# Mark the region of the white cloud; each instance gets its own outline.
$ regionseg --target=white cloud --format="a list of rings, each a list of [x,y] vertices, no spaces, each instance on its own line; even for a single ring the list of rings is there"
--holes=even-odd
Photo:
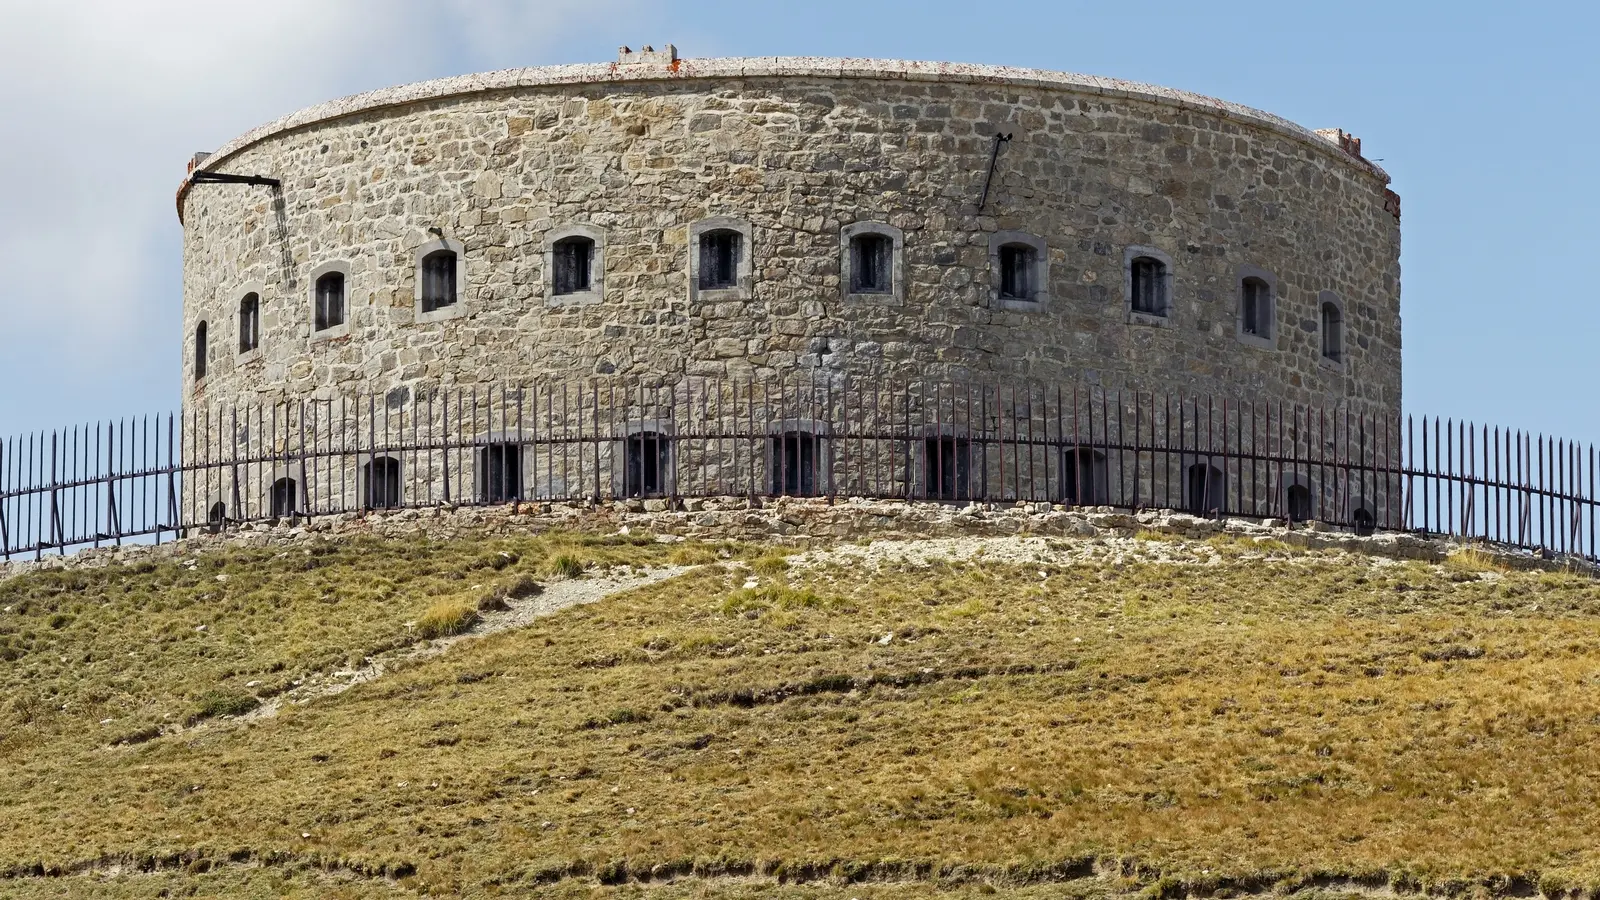
[[[67,394],[72,418],[113,412],[92,402],[72,403],[74,385],[86,398],[101,397],[97,385],[110,384],[109,395],[157,407],[174,402],[178,383],[181,235],[172,198],[189,156],[301,107],[352,92],[448,74],[550,62],[604,59],[612,43],[601,38],[618,23],[643,31],[655,7],[653,0],[282,0],[269,4],[178,2],[174,0],[54,0],[45,4],[7,3],[0,12],[0,124],[0,247],[5,247],[4,288],[0,290],[0,376],[13,383],[47,372]],[[0,433],[63,416],[56,408],[45,417],[12,394],[0,392]]]

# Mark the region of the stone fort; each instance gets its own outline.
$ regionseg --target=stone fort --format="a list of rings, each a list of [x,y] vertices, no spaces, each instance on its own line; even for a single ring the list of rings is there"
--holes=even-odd
[[[1162,87],[1046,71],[939,63],[823,58],[682,59],[671,49],[622,52],[616,63],[508,70],[374,91],[299,111],[197,157],[177,199],[184,230],[184,367],[187,404],[294,401],[400,388],[620,376],[691,376],[1013,379],[1267,399],[1390,417],[1401,408],[1399,200],[1355,138],[1339,130],[1311,131],[1258,110]],[[255,176],[273,186],[209,183],[216,173]]]

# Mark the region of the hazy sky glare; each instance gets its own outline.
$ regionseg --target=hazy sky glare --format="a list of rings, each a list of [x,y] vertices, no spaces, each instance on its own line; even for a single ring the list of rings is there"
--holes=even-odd
[[[1228,3],[916,2],[750,4],[728,0],[279,0],[272,4],[211,4],[203,16],[177,0],[0,0],[0,128],[0,246],[7,250],[0,318],[0,434],[177,406],[180,399],[181,234],[172,198],[188,157],[295,109],[348,93],[439,76],[516,66],[609,60],[618,44],[677,43],[685,56],[823,55],[933,59],[1032,66],[1141,80],[1204,93],[1268,110],[1311,128],[1341,127],[1364,138],[1366,155],[1382,160],[1404,200],[1403,304],[1406,408],[1600,440],[1600,411],[1590,399],[1600,322],[1587,308],[1597,293],[1586,278],[1600,234],[1595,88],[1600,86],[1600,13],[1589,3]]]

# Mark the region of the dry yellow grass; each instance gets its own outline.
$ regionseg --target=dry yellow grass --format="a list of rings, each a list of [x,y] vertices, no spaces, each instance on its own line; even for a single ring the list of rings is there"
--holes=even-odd
[[[429,639],[457,635],[469,629],[479,621],[478,602],[458,598],[435,602],[416,620],[415,627],[417,635],[424,639]]]
[[[1295,554],[1231,557],[1219,565],[1025,566],[958,564],[876,571],[710,565],[694,574],[498,635],[262,724],[161,739],[115,752],[65,740],[22,745],[0,773],[0,868],[64,867],[90,860],[276,860],[276,868],[209,872],[218,892],[249,894],[244,879],[311,878],[293,866],[325,866],[350,876],[349,891],[616,897],[912,898],[979,895],[996,887],[1023,898],[1220,889],[1224,894],[1336,875],[1418,886],[1600,888],[1597,740],[1600,736],[1600,588],[1581,577],[1516,572],[1469,578],[1456,568]],[[746,878],[600,887],[654,872]],[[904,882],[835,887],[856,877]],[[318,897],[316,879],[286,886]],[[200,876],[159,876],[192,889]],[[397,875],[394,884],[349,873]],[[1079,878],[1095,860],[1102,877]]]
[[[366,656],[418,640],[404,623],[422,618],[432,606],[469,606],[496,590],[508,597],[538,589],[530,578],[560,556],[579,566],[664,560],[669,550],[647,536],[630,538],[554,534],[543,537],[439,542],[353,539],[296,549],[234,549],[161,564],[147,563],[103,569],[45,572],[0,582],[0,758],[12,758],[33,748],[50,753],[62,744],[94,746],[149,738],[160,726],[240,713],[306,677],[359,663]]]

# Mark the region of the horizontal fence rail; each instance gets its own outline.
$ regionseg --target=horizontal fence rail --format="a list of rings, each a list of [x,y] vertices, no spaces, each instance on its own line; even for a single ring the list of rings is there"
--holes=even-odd
[[[1344,410],[1065,385],[831,380],[774,381],[702,378],[647,381],[620,379],[448,388],[402,388],[380,395],[189,409],[176,413],[0,439],[0,555],[9,558],[229,529],[245,523],[390,509],[634,498],[668,501],[700,496],[803,496],[1182,509],[1201,515],[1314,520],[1359,533],[1386,530],[1472,537],[1547,553],[1596,557],[1595,448],[1561,439],[1437,418],[1380,419]]]

